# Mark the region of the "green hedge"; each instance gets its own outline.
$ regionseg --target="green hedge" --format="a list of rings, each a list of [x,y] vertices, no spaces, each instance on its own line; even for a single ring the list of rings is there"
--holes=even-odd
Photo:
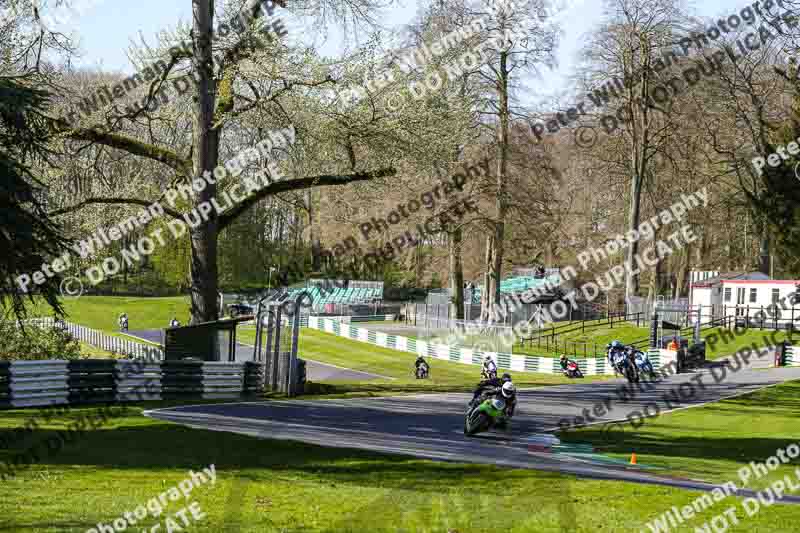
[[[44,328],[27,324],[23,328],[18,326],[14,321],[0,321],[0,360],[35,360],[58,359],[77,359],[81,357],[79,342],[68,333],[58,328]]]

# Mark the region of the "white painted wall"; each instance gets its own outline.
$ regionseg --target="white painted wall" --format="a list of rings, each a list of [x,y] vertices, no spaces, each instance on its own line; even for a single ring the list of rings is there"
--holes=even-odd
[[[690,304],[692,307],[696,307],[697,305],[701,305],[705,307],[712,305],[712,287],[700,287],[698,288],[692,288],[692,300]]]
[[[765,281],[741,280],[722,281],[722,297],[720,303],[726,307],[725,314],[731,316],[743,316],[748,315],[753,317],[760,313],[762,306],[765,310],[773,304],[773,290],[777,290],[779,302],[783,300],[790,294],[796,291],[796,287],[800,282],[792,280],[769,280]],[[739,304],[737,296],[739,290],[744,290],[744,303]],[[726,289],[730,289],[730,299],[726,301],[725,296]],[[790,313],[781,312],[781,318],[789,318]],[[795,318],[800,317],[800,309],[795,309]],[[792,307],[793,303],[787,300],[786,306]],[[733,307],[738,304],[740,307],[738,311]]]

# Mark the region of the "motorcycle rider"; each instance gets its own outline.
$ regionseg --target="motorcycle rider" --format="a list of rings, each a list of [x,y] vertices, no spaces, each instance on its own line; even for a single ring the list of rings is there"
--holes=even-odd
[[[649,360],[648,355],[644,352],[640,350],[632,350],[632,356],[633,360],[638,368],[641,370],[653,374],[653,368],[652,364]]]
[[[489,397],[495,396],[504,400],[506,404],[506,409],[505,414],[507,419],[513,417],[516,405],[516,389],[512,381],[510,374],[506,373],[500,378],[481,380],[473,394],[473,398],[469,404],[470,408],[480,404]],[[505,420],[500,426],[504,425]]]
[[[617,368],[616,359],[617,361],[619,355],[625,356],[625,347],[620,341],[614,340],[606,346],[608,350],[607,355],[608,360],[612,367]]]
[[[422,355],[418,355],[418,357],[415,362],[415,370],[418,372],[421,365],[424,364],[429,367],[429,366],[426,361]]]
[[[118,323],[121,331],[127,331],[128,329],[128,315],[124,312],[119,315],[118,319]]]
[[[568,362],[568,359],[566,354],[562,354],[560,358],[560,365],[562,369],[562,371],[566,371]]]
[[[489,377],[492,373],[497,374],[497,367],[491,356],[487,355],[483,362],[482,371],[482,375]]]

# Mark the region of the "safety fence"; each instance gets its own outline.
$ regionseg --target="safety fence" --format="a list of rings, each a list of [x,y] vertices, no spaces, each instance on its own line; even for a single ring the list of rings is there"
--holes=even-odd
[[[263,391],[264,380],[263,365],[252,362],[159,361],[155,362],[100,359],[79,360],[7,361],[0,362],[0,408],[8,408],[62,404],[74,404],[200,398],[204,399],[235,398],[257,394]]]
[[[783,352],[779,351],[782,360],[777,362],[785,366],[800,366],[800,347],[791,345],[787,343],[784,346]]]
[[[68,332],[75,338],[83,342],[111,353],[148,361],[159,361],[164,359],[164,351],[159,347],[113,336],[101,331],[74,324],[67,321],[46,317],[29,320],[25,322],[40,327],[58,327]]]
[[[358,341],[368,343],[385,348],[463,364],[480,365],[488,354],[499,368],[511,370],[552,374],[562,374],[559,358],[522,354],[483,351],[460,347],[429,343],[415,339],[362,328],[331,319],[311,316],[308,323],[308,327]],[[575,359],[584,375],[613,375],[614,371],[605,357]],[[660,369],[661,365],[670,363],[671,359],[677,357],[677,353],[664,350],[651,350],[648,354],[651,362],[656,370]]]
[[[359,316],[328,316],[324,318],[344,323],[369,322],[390,322],[396,320],[396,315],[390,314],[380,314],[382,315]],[[307,328],[307,319],[301,325]],[[320,319],[324,317],[316,317]]]

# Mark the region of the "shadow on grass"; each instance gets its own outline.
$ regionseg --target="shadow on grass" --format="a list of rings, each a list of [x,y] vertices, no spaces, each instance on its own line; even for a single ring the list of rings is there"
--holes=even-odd
[[[90,431],[53,452],[42,447],[40,461],[19,470],[21,476],[30,468],[47,467],[110,469],[158,470],[162,469],[187,471],[214,464],[218,470],[234,474],[238,477],[255,481],[281,479],[292,482],[301,471],[308,483],[323,478],[327,482],[345,483],[378,488],[402,488],[425,487],[426,491],[445,491],[454,485],[478,491],[486,486],[487,478],[497,477],[496,467],[489,465],[469,465],[429,461],[396,455],[387,455],[369,451],[322,447],[293,441],[267,440],[230,433],[188,428],[180,425],[146,419],[134,420],[142,425],[128,425],[130,418],[117,421],[118,426]],[[26,443],[0,452],[0,460],[8,460],[9,456],[24,450],[32,444],[44,442],[57,435],[57,431],[37,430],[32,432]],[[520,471],[510,471],[502,475],[521,479],[529,477],[560,479],[558,475]]]

